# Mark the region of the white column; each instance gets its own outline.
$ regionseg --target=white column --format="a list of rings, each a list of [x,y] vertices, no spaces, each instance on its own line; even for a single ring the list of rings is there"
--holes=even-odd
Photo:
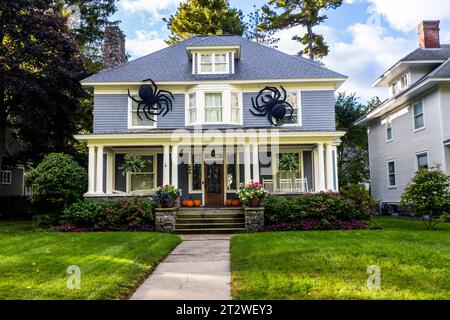
[[[170,147],[169,145],[165,145],[164,147],[163,162],[163,184],[166,185],[170,184]]]
[[[326,173],[326,189],[329,190],[334,190],[334,179],[333,175],[334,167],[333,169],[332,149],[332,145],[330,144],[326,144],[325,147],[325,153]]]
[[[253,147],[253,181],[256,182],[260,182],[259,165],[259,148],[257,144],[254,144]]]
[[[173,146],[172,149],[172,182],[171,184],[176,187],[178,187],[178,146]]]
[[[246,144],[244,146],[244,168],[245,184],[249,183],[251,180],[251,168],[250,161],[251,163],[250,145]]]
[[[318,153],[316,148],[313,152],[313,156],[314,170],[313,175],[314,173],[314,191],[318,191],[319,176],[318,173]]]
[[[105,193],[103,191],[103,146],[98,146],[97,149],[97,159],[96,164],[97,168],[96,175],[96,193],[99,194]]]
[[[107,155],[107,166],[106,171],[107,169],[106,186],[106,193],[111,195],[114,188],[113,187],[114,167],[114,153],[110,152],[108,152]]]
[[[95,172],[96,166],[95,168],[96,155],[96,151],[95,146],[90,145],[89,147],[89,151],[88,178],[88,194],[94,194],[95,192]]]
[[[337,155],[337,147],[335,146],[334,145],[332,149],[334,152],[334,173],[336,181],[335,180],[336,184],[335,187],[335,191],[339,191],[339,185],[338,172]]]
[[[323,144],[318,144],[317,148],[318,154],[318,164],[317,168],[318,172],[318,183],[316,192],[317,191],[325,191],[325,172],[324,153],[324,148]]]

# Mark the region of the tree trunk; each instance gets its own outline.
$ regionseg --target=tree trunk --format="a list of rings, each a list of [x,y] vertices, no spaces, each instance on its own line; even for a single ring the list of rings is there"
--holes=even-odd
[[[309,56],[311,60],[314,60],[315,56],[313,51],[314,35],[312,28],[313,27],[309,24],[307,25],[308,39],[308,44]]]

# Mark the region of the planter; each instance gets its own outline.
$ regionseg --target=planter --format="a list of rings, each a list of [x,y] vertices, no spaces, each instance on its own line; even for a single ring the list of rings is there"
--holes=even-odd
[[[261,199],[257,198],[253,198],[248,201],[248,207],[255,208],[260,207],[261,205]]]
[[[162,208],[174,208],[176,205],[177,199],[168,198],[170,199],[165,199],[160,201],[161,207]]]

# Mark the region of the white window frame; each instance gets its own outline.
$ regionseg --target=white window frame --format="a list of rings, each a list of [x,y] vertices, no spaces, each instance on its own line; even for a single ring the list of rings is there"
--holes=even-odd
[[[225,109],[227,105],[229,105],[231,110],[231,93],[229,98],[228,100],[226,96],[225,98],[226,93],[222,91],[205,91],[203,95],[202,103],[203,105],[203,119],[202,123],[206,125],[213,125],[226,123],[225,113]],[[221,121],[209,122],[206,121],[206,110],[208,109],[221,109]],[[221,99],[222,105],[220,106],[206,106],[206,94],[219,94],[221,95]],[[230,101],[229,102],[228,104],[226,100]]]
[[[236,162],[235,164],[236,168],[236,173],[235,171],[236,179],[236,189],[227,189],[228,187],[227,177],[228,175],[228,155],[227,151],[231,151],[225,146],[224,167],[224,186],[225,194],[230,193],[237,193],[241,182],[240,179],[240,170],[239,155],[238,148],[234,148],[233,151],[232,155],[235,156]]]
[[[290,127],[288,126],[295,127],[302,126],[302,111],[301,113],[302,107],[302,101],[301,97],[302,91],[292,90],[286,90],[287,94],[291,93],[295,93],[297,96],[297,121],[298,122],[294,123],[283,124],[282,127]]]
[[[152,122],[151,121],[152,125],[140,126],[133,125],[132,118],[132,108],[133,102],[131,98],[129,96],[128,98],[128,129],[153,129],[157,128],[157,116],[154,116],[154,118],[156,122]],[[135,95],[132,94],[133,98]],[[138,96],[137,99],[139,99]]]
[[[386,142],[388,143],[393,141],[394,139],[393,121],[391,118],[388,118],[386,121],[385,134],[386,132]],[[389,140],[388,134],[389,124],[390,126],[391,137]]]
[[[413,133],[418,132],[423,130],[426,129],[426,124],[425,109],[424,100],[422,99],[420,100],[418,100],[413,103],[412,103],[411,107],[413,124]],[[416,118],[414,107],[420,103],[422,106],[422,107],[423,127],[416,128],[415,120]]]
[[[204,172],[205,168],[204,167],[203,152],[203,148],[202,147],[200,157],[201,155],[201,190],[193,190],[193,159],[194,152],[192,152],[192,149],[187,150],[188,156],[189,157],[188,164],[188,188],[189,194],[202,194],[203,196],[205,186],[204,185]]]
[[[429,159],[428,151],[421,151],[416,153],[415,162],[416,171],[420,170],[419,169],[419,157],[424,156],[426,156],[427,162],[427,167],[430,168]]]
[[[408,88],[411,84],[411,77],[410,73],[406,73],[396,79],[390,86],[390,92],[391,96],[394,96],[402,92]],[[406,82],[404,86],[402,86],[402,80],[404,80],[405,78]]]
[[[395,161],[396,160],[392,159],[387,161],[387,184],[389,189],[396,189],[397,187],[397,175]],[[394,175],[395,181],[395,185],[391,185],[390,182],[390,175]],[[390,173],[389,168],[389,164],[392,163],[394,164],[394,172],[392,173]]]
[[[230,64],[229,57],[230,51],[216,51],[212,52],[198,52],[197,70],[198,74],[230,74]],[[212,71],[210,72],[206,72],[202,71],[202,63],[201,63],[203,54],[204,55],[212,55]],[[216,55],[225,55],[225,58],[226,68],[225,72],[221,71],[216,71]]]
[[[186,125],[193,125],[197,123],[198,123],[199,114],[198,105],[198,97],[197,92],[191,92],[186,94],[186,106],[187,112]],[[195,110],[195,119],[192,123],[191,120],[190,122],[191,118],[190,116],[191,110]],[[191,107],[191,96],[194,96],[195,98],[195,106],[193,107]]]
[[[11,185],[12,183],[12,171],[10,170],[0,170],[0,184],[3,185]]]
[[[115,155],[120,154],[126,155],[128,154],[132,154],[142,156],[153,156],[153,172],[140,172],[140,174],[153,174],[154,178],[153,185],[153,189],[156,189],[157,185],[158,175],[157,169],[158,167],[157,162],[158,164],[158,152],[156,151],[148,151],[148,152],[140,150],[136,150],[130,149],[132,150],[122,151],[118,151],[114,153],[114,157],[115,159]],[[132,173],[131,172],[127,172],[126,176],[126,192],[127,194],[131,194],[131,177]],[[114,172],[113,177],[116,176]],[[114,186],[114,181],[113,184]]]

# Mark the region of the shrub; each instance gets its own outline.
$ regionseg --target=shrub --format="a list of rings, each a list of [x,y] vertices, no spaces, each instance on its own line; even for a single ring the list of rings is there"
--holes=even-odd
[[[77,231],[85,229],[99,231],[122,231],[151,230],[154,226],[154,216],[153,211],[155,206],[153,201],[149,200],[131,199],[123,199],[119,200],[98,201],[90,200],[85,200],[74,204],[65,210],[61,222],[64,224],[55,230],[62,231]]]
[[[414,214],[422,218],[428,230],[432,230],[438,224],[445,221],[447,219],[450,212],[450,194],[449,190],[450,182],[450,177],[440,170],[439,166],[429,169],[420,169],[410,182],[402,195],[401,204],[408,207]]]
[[[88,176],[86,170],[83,168],[68,155],[60,153],[53,153],[46,156],[36,169],[32,170],[27,176],[27,184],[31,186],[33,191],[31,198],[33,203],[40,203],[47,204],[52,212],[61,213],[65,207],[79,200],[87,189]]]
[[[353,201],[358,211],[368,214],[366,215],[372,214],[375,203],[375,201],[370,194],[366,189],[364,185],[356,184],[351,184],[342,188],[340,194],[345,198]]]
[[[41,215],[37,215],[33,216],[32,221],[33,228],[39,230],[44,230],[48,229],[53,226],[58,224],[59,218],[59,216],[54,214],[39,214]]]

